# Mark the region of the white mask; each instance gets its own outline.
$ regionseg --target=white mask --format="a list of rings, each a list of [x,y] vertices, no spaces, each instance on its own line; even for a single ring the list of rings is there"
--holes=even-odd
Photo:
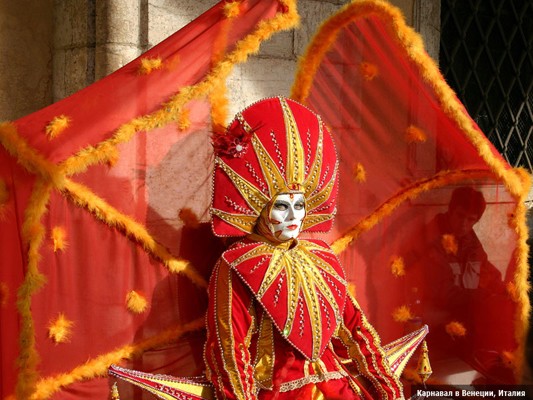
[[[299,234],[301,229],[303,220],[306,214],[305,205],[305,199],[303,193],[290,193],[286,194],[280,194],[275,197],[269,216],[269,227],[274,237],[281,241],[285,241],[296,238]]]

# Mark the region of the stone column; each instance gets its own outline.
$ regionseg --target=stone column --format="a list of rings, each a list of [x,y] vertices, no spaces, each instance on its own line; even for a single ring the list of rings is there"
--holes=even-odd
[[[52,67],[51,63],[53,42],[52,5],[52,0],[41,0],[36,2],[28,0],[10,1],[0,1],[0,121],[14,120],[49,104],[52,99],[52,87],[51,83]]]
[[[413,15],[413,27],[423,36],[425,47],[429,55],[438,63],[440,47],[440,31],[441,21],[440,17],[441,7],[441,0],[414,0]]]
[[[96,38],[95,61],[95,78],[99,79],[107,75],[123,66],[141,54],[143,50],[143,39],[142,34],[144,26],[142,14],[146,15],[146,10],[143,10],[142,3],[147,3],[142,0],[95,0],[96,4]]]
[[[95,78],[95,70],[94,66],[95,56],[95,25],[96,19],[95,0],[54,0],[54,24],[55,28],[54,35],[53,78],[53,93],[54,101],[62,99],[94,82]]]

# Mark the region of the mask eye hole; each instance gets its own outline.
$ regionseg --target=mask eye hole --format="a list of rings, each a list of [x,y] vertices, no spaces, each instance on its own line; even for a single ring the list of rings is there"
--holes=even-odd
[[[274,208],[277,210],[281,211],[285,211],[288,209],[289,205],[285,202],[280,201],[276,201],[274,204]]]
[[[295,203],[294,207],[296,210],[300,210],[304,209],[305,205],[303,201],[297,201],[299,202]]]

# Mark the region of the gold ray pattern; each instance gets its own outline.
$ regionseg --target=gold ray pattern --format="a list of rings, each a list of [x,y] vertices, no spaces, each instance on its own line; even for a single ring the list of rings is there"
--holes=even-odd
[[[322,120],[316,115],[318,126],[318,136],[316,146],[313,146],[313,154],[307,154],[308,161],[313,160],[311,165],[306,165],[306,156],[298,126],[287,100],[282,97],[278,97],[281,107],[285,128],[285,139],[287,147],[285,161],[285,169],[277,163],[246,120],[242,113],[236,114],[236,119],[244,130],[251,135],[251,142],[254,152],[257,157],[264,182],[268,193],[263,192],[229,166],[221,157],[217,157],[215,161],[217,166],[221,168],[250,208],[250,215],[228,213],[212,207],[212,214],[220,218],[229,224],[247,233],[252,233],[254,224],[250,222],[257,218],[262,210],[275,195],[297,190],[303,192],[306,199],[306,206],[307,214],[303,224],[304,230],[334,218],[330,213],[313,213],[329,200],[335,185],[338,167],[337,162],[330,176],[328,170],[323,171],[324,126]]]
[[[297,246],[288,249],[281,246],[275,247],[267,243],[262,244],[239,257],[230,264],[234,268],[242,263],[259,257],[272,255],[266,271],[261,272],[263,277],[260,285],[256,293],[259,302],[274,284],[284,281],[287,293],[286,304],[287,308],[286,319],[280,327],[285,337],[289,337],[295,328],[297,312],[299,305],[309,312],[309,317],[313,342],[312,360],[319,357],[324,334],[323,329],[330,323],[332,327],[335,326],[342,313],[334,292],[340,293],[342,288],[346,287],[346,281],[332,265],[325,261],[326,257],[336,257],[332,253],[323,247],[309,241],[299,241]],[[316,253],[320,251],[329,254],[325,257]],[[334,311],[332,316],[329,311],[327,305]]]

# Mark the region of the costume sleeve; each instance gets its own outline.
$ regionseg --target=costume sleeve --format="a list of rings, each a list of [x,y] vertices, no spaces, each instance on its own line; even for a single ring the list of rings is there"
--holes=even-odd
[[[249,349],[250,341],[253,332],[255,321],[250,311],[253,307],[251,294],[225,261],[220,261],[214,271],[209,286],[209,301],[207,317],[207,339],[204,351],[204,355],[206,363],[206,373],[216,390],[218,399],[256,400],[256,393]]]
[[[403,399],[402,385],[392,373],[389,366],[380,343],[380,339],[373,327],[368,322],[365,316],[354,299],[348,295],[343,317],[343,320],[339,326],[338,337],[347,348],[349,357],[356,363],[360,373],[364,376],[371,382],[381,399]]]

